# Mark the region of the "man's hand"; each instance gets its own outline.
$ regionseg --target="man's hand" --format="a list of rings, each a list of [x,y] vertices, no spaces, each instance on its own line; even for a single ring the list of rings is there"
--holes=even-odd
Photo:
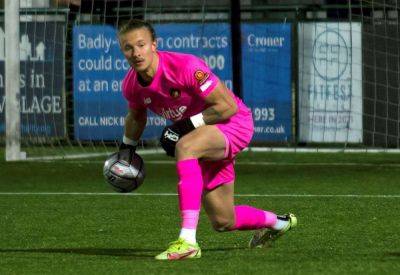
[[[167,155],[173,157],[175,156],[175,147],[180,138],[195,129],[195,127],[191,119],[190,118],[186,118],[176,122],[173,124],[165,127],[161,135],[160,142],[162,147],[166,152]]]

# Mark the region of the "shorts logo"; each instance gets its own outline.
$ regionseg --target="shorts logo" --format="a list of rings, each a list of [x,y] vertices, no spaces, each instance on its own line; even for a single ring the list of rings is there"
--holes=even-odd
[[[175,88],[170,88],[169,92],[171,97],[175,99],[179,98],[181,94],[180,90]]]
[[[201,70],[196,70],[194,74],[194,76],[198,83],[201,85],[209,78],[209,73],[205,72],[204,72]]]
[[[169,140],[173,142],[177,142],[179,139],[179,135],[177,133],[170,129],[166,129],[168,130],[164,133],[164,138]]]

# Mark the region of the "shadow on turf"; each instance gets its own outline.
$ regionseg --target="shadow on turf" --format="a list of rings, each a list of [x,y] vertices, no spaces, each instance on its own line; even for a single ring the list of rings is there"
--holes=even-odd
[[[115,256],[122,257],[147,258],[152,258],[163,250],[162,248],[158,249],[135,249],[101,248],[39,248],[37,249],[0,249],[0,253],[51,253],[49,254],[57,253],[70,254],[93,255]],[[227,247],[225,248],[215,248],[203,249],[203,251],[212,251],[216,252],[221,251],[221,252],[226,251],[239,250],[248,249],[244,247]]]
[[[59,253],[70,254],[93,255],[116,256],[125,257],[141,257],[145,258],[150,257],[154,257],[154,254],[162,250],[160,249],[122,249],[114,248],[116,249],[110,248],[40,248],[36,249],[0,249],[0,253],[10,253],[14,252],[21,253]]]
[[[386,255],[384,256],[389,257],[400,257],[400,252],[389,252],[384,254]]]

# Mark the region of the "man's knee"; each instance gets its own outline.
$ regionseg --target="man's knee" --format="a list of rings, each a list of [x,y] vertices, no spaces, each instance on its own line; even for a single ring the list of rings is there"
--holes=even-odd
[[[179,140],[176,145],[176,149],[177,155],[181,154],[188,155],[186,154],[194,155],[196,152],[195,144],[190,139],[186,138],[183,138]]]
[[[211,224],[212,222],[213,229],[217,231],[218,232],[224,232],[232,230],[234,226],[234,220],[233,218],[221,217],[217,217],[213,219],[212,218]]]

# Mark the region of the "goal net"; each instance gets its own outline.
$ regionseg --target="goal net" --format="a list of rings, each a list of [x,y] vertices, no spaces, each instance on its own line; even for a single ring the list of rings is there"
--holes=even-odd
[[[316,20],[312,22],[302,22],[298,25],[299,51],[298,92],[298,142],[335,143],[340,143],[346,146],[357,145],[364,148],[399,148],[399,35],[398,16],[399,8],[398,1],[383,1],[341,1],[348,6],[328,8],[326,12],[315,12],[311,16]]]
[[[127,104],[121,94],[121,82],[129,66],[119,49],[116,31],[120,23],[131,18],[138,18],[150,21],[155,27],[159,50],[175,51],[193,54],[203,58],[230,90],[238,82],[240,89],[234,90],[252,110],[255,128],[251,149],[261,148],[269,150],[319,150],[329,148],[336,150],[397,150],[399,146],[399,67],[400,63],[398,14],[399,8],[397,1],[322,1],[311,0],[295,1],[252,0],[232,1],[240,4],[240,16],[232,20],[232,2],[227,0],[201,1],[127,0],[20,0],[20,32],[18,37],[20,62],[19,101],[20,132],[21,157],[34,158],[66,158],[103,155],[115,151],[122,137]],[[3,24],[0,29],[0,131],[2,144],[6,144],[5,47],[5,29]],[[150,112],[140,149],[162,153],[157,143],[161,132],[168,121]],[[232,28],[240,26],[241,37],[232,36]],[[234,70],[242,72],[234,79]]]

